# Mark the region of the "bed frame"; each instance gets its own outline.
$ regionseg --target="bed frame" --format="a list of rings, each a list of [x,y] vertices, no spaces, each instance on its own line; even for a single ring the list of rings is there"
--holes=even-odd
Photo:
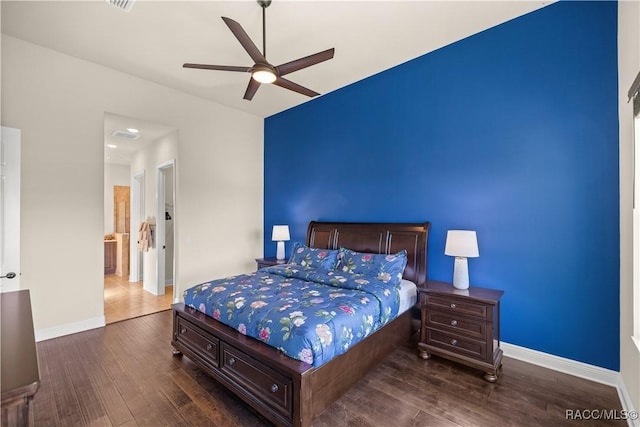
[[[308,427],[314,419],[400,345],[409,340],[414,331],[410,309],[348,351],[317,368],[289,357],[256,339],[248,337],[202,313],[181,303],[173,304],[173,335],[171,343],[177,356],[184,354],[197,365],[273,423],[284,426]],[[426,283],[427,261],[427,240],[430,223],[366,223],[310,222],[305,242],[309,247],[332,249],[346,247],[360,252],[381,253],[395,253],[406,248],[408,255],[408,263],[403,277],[423,287]]]

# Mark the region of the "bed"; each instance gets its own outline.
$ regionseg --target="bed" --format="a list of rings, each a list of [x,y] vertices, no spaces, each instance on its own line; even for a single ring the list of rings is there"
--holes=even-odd
[[[180,303],[173,305],[173,328],[172,343],[175,355],[185,355],[197,365],[273,423],[285,426],[311,426],[311,421],[399,346],[410,338],[414,330],[411,319],[411,309],[405,311],[344,352],[317,366],[286,356],[283,351],[243,334],[194,308]],[[426,284],[428,223],[365,223],[311,222],[308,227],[305,245],[311,248],[329,249],[348,248],[355,251],[378,254],[393,254],[407,250],[407,264],[402,278],[422,287]]]

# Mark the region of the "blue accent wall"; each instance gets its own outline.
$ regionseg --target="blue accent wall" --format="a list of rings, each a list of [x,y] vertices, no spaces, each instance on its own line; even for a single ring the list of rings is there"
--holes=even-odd
[[[292,239],[287,246],[287,257],[293,241],[304,241],[309,220],[432,222],[429,244],[429,278],[452,281],[453,259],[443,254],[447,229],[476,229],[481,257],[468,260],[472,285],[505,290],[501,308],[501,335],[504,342],[619,371],[619,200],[617,76],[617,4],[613,2],[559,2],[490,29],[286,111],[265,119],[264,255],[275,255],[276,246],[269,238],[272,224],[290,224]]]

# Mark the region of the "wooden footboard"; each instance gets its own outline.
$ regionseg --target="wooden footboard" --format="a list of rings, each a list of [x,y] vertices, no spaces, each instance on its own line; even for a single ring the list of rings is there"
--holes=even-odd
[[[415,331],[411,324],[411,315],[409,310],[387,325],[353,347],[347,352],[331,360],[309,374],[308,389],[303,391],[306,398],[301,398],[301,403],[303,407],[303,421],[301,425],[307,426],[311,424],[311,420],[320,414],[402,344],[408,341]]]
[[[293,359],[255,339],[247,337],[194,309],[179,303],[173,305],[173,332],[172,345],[178,352],[183,354],[265,417],[276,425],[302,427],[310,426],[313,419],[322,412],[400,345],[408,340],[413,332],[411,324],[411,315],[408,311],[352,348],[348,352],[333,359],[317,369],[308,364]]]

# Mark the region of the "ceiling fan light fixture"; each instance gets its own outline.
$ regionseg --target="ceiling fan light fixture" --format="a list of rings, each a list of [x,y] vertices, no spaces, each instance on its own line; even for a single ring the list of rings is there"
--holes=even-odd
[[[276,81],[277,77],[274,71],[268,66],[256,65],[252,72],[252,78],[260,83],[266,84],[270,84]]]

